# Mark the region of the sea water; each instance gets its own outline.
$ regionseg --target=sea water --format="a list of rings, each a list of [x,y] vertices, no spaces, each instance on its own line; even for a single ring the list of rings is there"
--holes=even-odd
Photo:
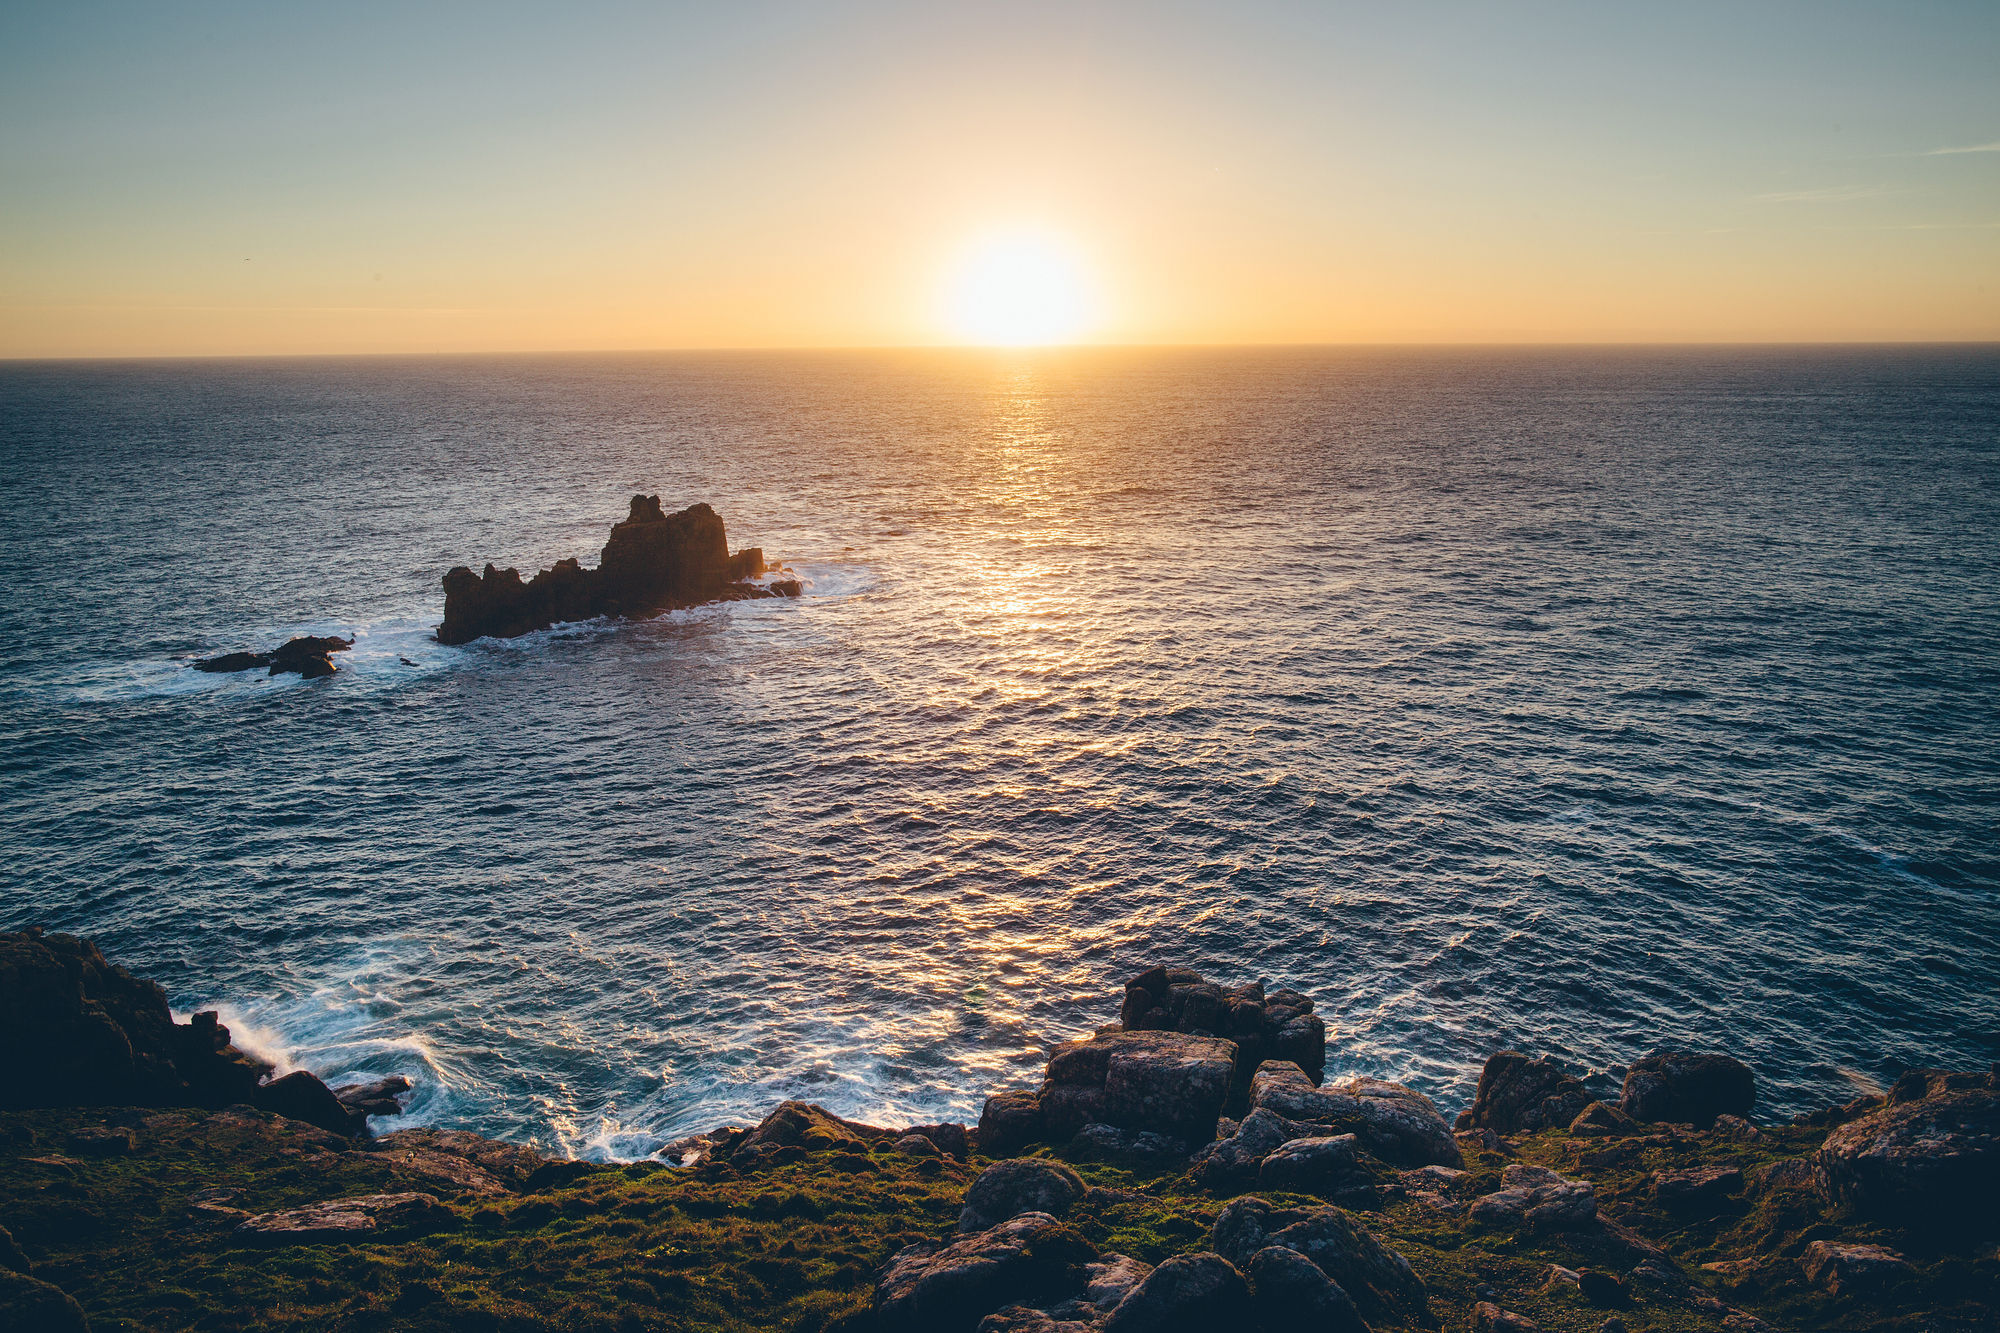
[[[600,1157],[641,1157],[674,1133],[752,1119],[785,1096],[882,1122],[974,1117],[988,1090],[1035,1080],[1047,1046],[1113,1020],[1122,979],[1159,961],[1307,990],[1329,1022],[1329,1071],[1405,1079],[1457,1110],[1489,1051],[1510,1045],[1604,1072],[1668,1042],[1732,1051],[1755,1066],[1770,1114],[1846,1097],[1915,1063],[1984,1067],[2000,1040],[2000,353],[1990,348],[1334,350],[783,353],[0,365],[0,923],[86,933],[188,1010],[219,1006],[243,1042],[329,1077],[405,1072],[418,1082],[409,1117]],[[795,569],[807,594],[446,648],[432,640],[447,567],[593,561],[633,493],[716,506],[731,534]],[[191,659],[332,631],[356,638],[333,680],[193,673]]]

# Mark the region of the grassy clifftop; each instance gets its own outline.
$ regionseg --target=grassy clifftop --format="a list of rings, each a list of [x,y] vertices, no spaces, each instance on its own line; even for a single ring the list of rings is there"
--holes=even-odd
[[[984,1159],[909,1154],[890,1143],[810,1142],[747,1170],[720,1159],[684,1171],[651,1163],[528,1171],[525,1162],[480,1162],[470,1136],[399,1135],[359,1142],[263,1112],[91,1109],[0,1114],[0,1215],[35,1279],[69,1292],[95,1329],[867,1330],[876,1271],[901,1246],[947,1234]],[[1434,1324],[1462,1330],[1485,1300],[1550,1330],[1757,1328],[1891,1330],[1993,1329],[2000,1314],[2000,1268],[1991,1238],[1890,1227],[1828,1210],[1802,1182],[1824,1128],[1767,1128],[1752,1138],[1648,1124],[1627,1136],[1546,1131],[1467,1147],[1467,1177],[1435,1191],[1414,1174],[1376,1167],[1382,1203],[1354,1216],[1415,1268],[1429,1290]],[[1096,1247],[1151,1263],[1209,1247],[1210,1227],[1233,1195],[1206,1190],[1177,1168],[1155,1171],[1086,1160],[1073,1163],[1090,1188],[1065,1220]],[[1619,1302],[1596,1304],[1564,1273],[1606,1266],[1600,1238],[1485,1226],[1464,1204],[1500,1188],[1505,1167],[1523,1162],[1593,1182],[1606,1221],[1630,1229],[1622,1266],[1644,1245],[1659,1246],[1687,1285],[1630,1283]],[[338,1239],[258,1240],[238,1230],[244,1218],[339,1198],[420,1191],[440,1204],[420,1220]],[[1890,1245],[1913,1265],[1875,1290],[1836,1295],[1806,1278],[1800,1262],[1815,1239]],[[1656,1200],[1660,1174],[1733,1169],[1744,1176],[1690,1207]],[[1257,1191],[1278,1206],[1320,1201]]]

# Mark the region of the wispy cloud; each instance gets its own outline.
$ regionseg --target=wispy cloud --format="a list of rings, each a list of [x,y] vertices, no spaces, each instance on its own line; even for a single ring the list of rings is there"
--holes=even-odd
[[[1786,204],[1791,203],[1835,203],[1882,197],[1898,192],[1883,187],[1875,186],[1838,186],[1792,191],[1769,192],[1755,196],[1757,202]]]
[[[1987,143],[1967,146],[1945,147],[1930,150],[1922,155],[1929,156],[2000,152],[2000,140]]]

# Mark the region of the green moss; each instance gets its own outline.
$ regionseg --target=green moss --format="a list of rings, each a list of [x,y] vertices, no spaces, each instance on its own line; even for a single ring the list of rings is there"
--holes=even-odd
[[[120,1122],[140,1123],[139,1150],[129,1157],[81,1158],[62,1150],[71,1129],[105,1121],[102,1111],[0,1114],[0,1215],[44,1278],[76,1296],[100,1329],[798,1330],[803,1333],[863,1328],[876,1270],[900,1247],[950,1232],[964,1191],[980,1166],[830,1144],[826,1151],[753,1171],[716,1163],[686,1173],[647,1165],[602,1169],[526,1195],[456,1198],[376,1154],[333,1147],[318,1133],[281,1123],[188,1113],[112,1113]],[[1482,1193],[1497,1187],[1507,1161],[1529,1161],[1594,1181],[1603,1213],[1665,1249],[1713,1295],[1782,1327],[1901,1331],[1994,1328],[2000,1295],[1992,1238],[1910,1234],[1823,1210],[1809,1192],[1748,1192],[1703,1216],[1672,1215],[1651,1200],[1653,1173],[1721,1165],[1750,1169],[1815,1151],[1824,1131],[1780,1129],[1746,1145],[1689,1133],[1653,1132],[1627,1140],[1574,1138],[1555,1132],[1521,1138],[1512,1154],[1476,1153],[1468,1165]],[[1589,1306],[1574,1286],[1547,1283],[1551,1265],[1590,1267],[1598,1255],[1583,1238],[1497,1234],[1413,1201],[1393,1201],[1363,1221],[1423,1277],[1444,1328],[1461,1328],[1482,1293],[1554,1332],[1594,1333],[1609,1312]],[[1092,1193],[1070,1220],[1096,1246],[1151,1262],[1203,1248],[1226,1199],[1181,1176],[1078,1161]],[[424,1188],[450,1201],[452,1225],[431,1234],[351,1244],[251,1247],[193,1206],[204,1201],[259,1213],[340,1196]],[[1813,1238],[1874,1242],[1902,1250],[1918,1267],[1913,1280],[1873,1301],[1834,1298],[1806,1283],[1796,1261]],[[1645,1293],[1619,1315],[1633,1331],[1719,1328],[1715,1308]],[[1749,1271],[1726,1276],[1700,1270],[1701,1263],[1749,1260]],[[1275,1204],[1312,1205],[1309,1196],[1267,1195]]]

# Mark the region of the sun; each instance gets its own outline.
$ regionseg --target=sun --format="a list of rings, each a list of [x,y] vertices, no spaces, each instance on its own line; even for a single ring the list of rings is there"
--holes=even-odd
[[[1084,268],[1073,248],[1055,236],[1037,232],[1012,232],[985,236],[967,247],[952,274],[946,296],[946,320],[952,333],[966,342],[983,345],[1025,346],[1075,341],[1092,321],[1092,293]]]

